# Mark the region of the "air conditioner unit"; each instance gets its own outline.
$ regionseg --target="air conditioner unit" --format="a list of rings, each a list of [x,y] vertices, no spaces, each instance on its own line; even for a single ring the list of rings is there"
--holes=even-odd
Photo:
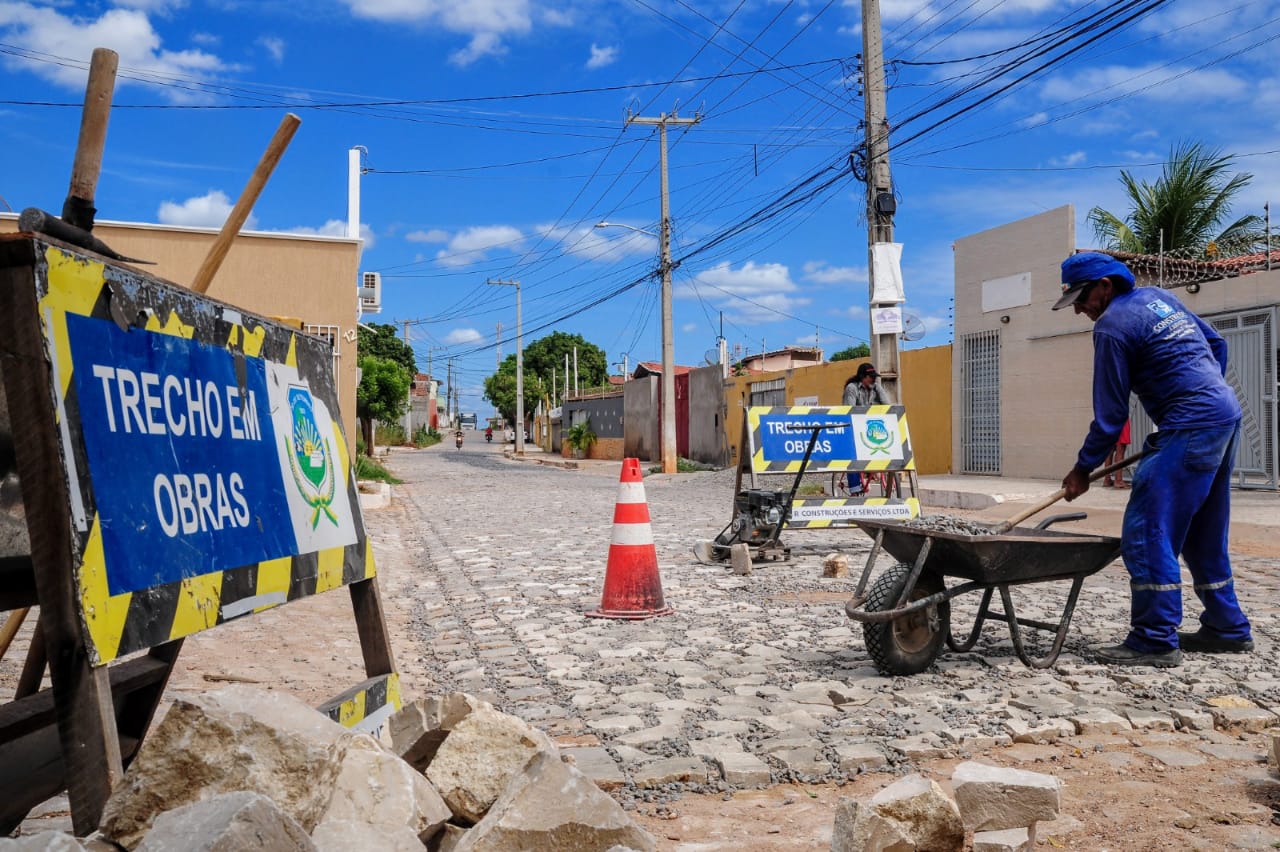
[[[361,278],[361,285],[359,289],[359,296],[362,313],[376,314],[381,312],[381,277],[379,272],[363,272]]]

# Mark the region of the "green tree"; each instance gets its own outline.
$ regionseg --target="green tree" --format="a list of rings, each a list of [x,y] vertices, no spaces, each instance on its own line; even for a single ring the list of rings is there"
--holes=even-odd
[[[558,378],[558,383],[563,383],[566,354],[572,371],[574,362],[574,347],[577,346],[577,367],[580,387],[594,387],[606,384],[608,372],[606,353],[596,345],[588,342],[580,335],[555,332],[531,343],[524,350],[524,374],[527,380],[531,373],[548,382],[554,371]],[[511,373],[514,373],[514,356],[509,356]]]
[[[367,454],[373,455],[373,424],[375,420],[387,423],[394,422],[403,415],[407,407],[411,375],[403,365],[391,360],[365,355],[358,361],[361,377],[357,392],[357,416],[360,422]]]
[[[580,387],[596,387],[607,383],[607,358],[604,350],[584,339],[581,335],[554,332],[527,345],[523,351],[524,407],[525,415],[531,415],[539,402],[549,395],[549,382],[554,374],[558,389],[563,388],[566,357],[572,371],[575,351]],[[510,354],[499,365],[498,371],[484,380],[484,398],[491,403],[504,419],[514,423],[516,410],[516,355]]]
[[[1241,217],[1223,227],[1230,217],[1231,201],[1252,181],[1253,175],[1243,172],[1231,173],[1234,157],[1196,143],[1180,142],[1173,147],[1160,177],[1151,183],[1139,180],[1126,170],[1119,175],[1132,208],[1124,218],[1096,206],[1088,213],[1088,221],[1104,248],[1141,254],[1176,253],[1179,257],[1196,258],[1239,254],[1257,250],[1266,244],[1265,228],[1259,216],[1251,215]]]
[[[411,378],[417,373],[416,359],[412,347],[397,336],[395,326],[390,324],[378,324],[361,324],[358,328],[357,352],[360,359],[369,356],[395,362],[407,370]]]
[[[516,379],[514,363],[514,356],[510,356],[510,370],[505,360],[499,372],[484,379],[484,398],[492,404],[502,418],[509,423],[514,423],[516,418]],[[524,410],[527,416],[535,411],[538,404],[547,395],[547,389],[536,375],[531,375],[526,367],[524,375]]]
[[[841,361],[852,360],[860,358],[868,358],[870,355],[870,349],[868,343],[861,343],[854,346],[845,348],[834,353],[827,359],[832,362]]]

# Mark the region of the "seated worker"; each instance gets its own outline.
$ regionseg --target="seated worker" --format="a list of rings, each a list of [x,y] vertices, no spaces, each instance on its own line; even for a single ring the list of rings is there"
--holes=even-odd
[[[859,365],[854,375],[845,383],[842,404],[858,407],[891,404],[888,395],[879,381],[879,375],[873,364],[866,362]],[[870,476],[850,472],[849,477],[849,489],[852,496],[859,496],[866,493],[866,483]],[[887,477],[881,476],[881,484],[887,494],[888,488]]]
[[[861,407],[873,405],[886,405],[891,404],[888,395],[880,383],[878,372],[870,362],[864,362],[858,366],[855,374],[845,384],[843,394],[843,404]]]

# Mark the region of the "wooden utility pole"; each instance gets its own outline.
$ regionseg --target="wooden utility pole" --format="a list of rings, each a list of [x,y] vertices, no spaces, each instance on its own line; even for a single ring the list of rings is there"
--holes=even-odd
[[[894,239],[893,217],[897,209],[889,163],[889,126],[886,113],[885,83],[879,0],[862,0],[863,77],[865,114],[866,173],[870,326],[870,356],[892,401],[901,401],[900,364],[897,333],[877,334],[875,330],[875,314],[878,308],[894,307],[898,303],[883,303],[875,301],[876,291],[874,248],[877,243],[892,243]]]
[[[659,127],[660,143],[661,217],[659,240],[661,251],[660,269],[661,277],[662,339],[661,407],[661,453],[663,473],[677,473],[677,450],[676,446],[674,352],[672,306],[672,268],[670,252],[671,225],[669,203],[667,151],[667,125],[690,126],[700,123],[701,115],[681,120],[674,111],[671,115],[664,113],[654,119],[629,115],[625,124],[653,125]]]

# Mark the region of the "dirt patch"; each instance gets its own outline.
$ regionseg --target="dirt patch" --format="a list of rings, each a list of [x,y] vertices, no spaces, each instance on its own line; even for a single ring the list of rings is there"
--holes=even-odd
[[[1207,761],[1203,766],[1173,770],[1139,751],[1135,743],[1122,737],[1053,746],[1016,745],[992,750],[977,757],[982,762],[1053,774],[1064,782],[1061,818],[1038,826],[1039,848],[1082,850],[1215,850],[1239,848],[1273,848],[1280,844],[1280,830],[1271,820],[1280,804],[1280,778],[1256,761]],[[658,839],[660,849],[705,852],[755,850],[829,849],[836,804],[843,798],[868,798],[898,777],[889,773],[866,773],[844,784],[786,785],[725,795],[688,795],[662,806],[642,805],[635,818]],[[950,776],[960,759],[921,762],[917,769],[950,792]],[[1244,741],[1262,753],[1262,735]]]

